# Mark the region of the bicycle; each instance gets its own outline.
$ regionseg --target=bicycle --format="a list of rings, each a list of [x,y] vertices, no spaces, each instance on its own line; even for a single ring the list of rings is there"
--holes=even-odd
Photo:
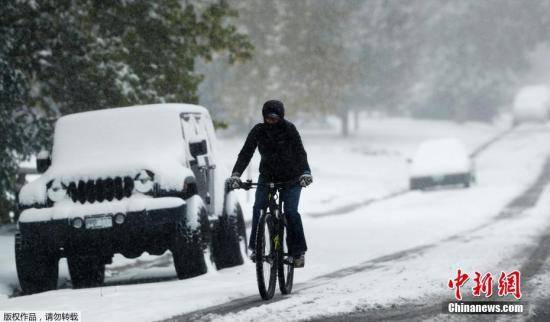
[[[280,190],[289,186],[293,182],[286,182],[284,183],[268,183],[264,184],[268,187],[268,201],[266,209],[262,210],[260,216],[256,230],[256,257],[255,261],[256,267],[256,275],[259,292],[263,300],[268,300],[272,298],[275,292],[276,283],[278,278],[281,293],[286,295],[291,293],[293,285],[293,279],[294,271],[293,260],[288,251],[288,233],[286,217],[281,210],[283,208],[279,201]],[[253,183],[250,179],[241,184],[240,188],[247,190],[259,185],[258,183]]]

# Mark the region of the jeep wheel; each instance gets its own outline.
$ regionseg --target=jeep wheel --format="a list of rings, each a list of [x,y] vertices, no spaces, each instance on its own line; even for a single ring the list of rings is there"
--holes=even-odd
[[[41,247],[32,243],[24,238],[20,233],[15,233],[15,251],[16,267],[20,285],[24,294],[29,294],[53,290],[57,288],[58,274],[58,263],[59,259],[57,255],[48,253],[46,249],[40,249]]]
[[[214,224],[214,232],[212,238],[212,242],[213,256],[217,269],[221,269],[235,266],[243,264],[243,259],[241,251],[241,244],[246,252],[246,228],[244,222],[241,206],[237,202],[231,213],[225,214],[219,217],[218,221]]]
[[[97,287],[103,284],[105,275],[105,263],[100,257],[94,256],[68,256],[67,260],[73,288]]]
[[[179,279],[184,279],[204,274],[208,271],[204,257],[204,251],[206,244],[207,236],[202,234],[206,234],[204,224],[204,220],[206,213],[204,207],[198,207],[195,211],[199,212],[191,216],[185,216],[188,218],[198,218],[200,225],[192,230],[187,224],[184,215],[177,224],[172,244],[171,250],[177,275]]]

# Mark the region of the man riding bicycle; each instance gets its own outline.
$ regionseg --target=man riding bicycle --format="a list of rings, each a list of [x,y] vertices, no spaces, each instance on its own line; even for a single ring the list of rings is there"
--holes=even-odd
[[[228,183],[229,187],[238,188],[241,184],[240,176],[248,165],[257,147],[261,157],[258,182],[253,209],[253,218],[249,246],[252,252],[251,259],[255,261],[255,253],[256,229],[261,211],[267,207],[268,197],[268,188],[264,184],[270,182],[289,182],[290,184],[281,190],[280,198],[284,205],[283,211],[286,215],[290,239],[289,244],[289,252],[294,261],[294,267],[304,267],[304,255],[307,249],[301,218],[298,209],[301,188],[309,185],[313,182],[306,154],[299,134],[294,124],[284,119],[284,106],[282,102],[277,100],[269,100],[263,104],[262,113],[264,122],[256,124],[249,133],[244,145],[239,154]]]

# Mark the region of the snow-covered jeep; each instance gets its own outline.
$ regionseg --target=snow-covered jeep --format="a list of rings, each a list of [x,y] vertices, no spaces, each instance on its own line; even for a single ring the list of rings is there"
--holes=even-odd
[[[145,252],[156,255],[171,250],[178,278],[182,279],[205,273],[207,269],[205,258],[208,249],[217,269],[243,264],[242,250],[247,241],[242,211],[234,192],[226,192],[223,180],[225,174],[216,157],[217,143],[211,118],[207,110],[200,106],[185,104],[159,104],[109,109],[63,116],[56,123],[52,153],[37,158],[37,169],[44,173],[36,180],[24,186],[19,195],[19,206],[21,210],[15,242],[16,264],[21,288],[25,294],[55,289],[57,285],[59,259],[66,256],[73,287],[88,287],[103,284],[106,264],[110,263],[115,252],[133,259]]]

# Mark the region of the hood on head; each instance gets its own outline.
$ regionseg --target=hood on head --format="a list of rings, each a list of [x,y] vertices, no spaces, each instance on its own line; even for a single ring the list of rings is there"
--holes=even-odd
[[[275,114],[281,118],[282,119],[284,119],[284,105],[281,101],[277,100],[269,100],[264,103],[262,110],[262,114],[264,118],[268,115],[271,114]]]

